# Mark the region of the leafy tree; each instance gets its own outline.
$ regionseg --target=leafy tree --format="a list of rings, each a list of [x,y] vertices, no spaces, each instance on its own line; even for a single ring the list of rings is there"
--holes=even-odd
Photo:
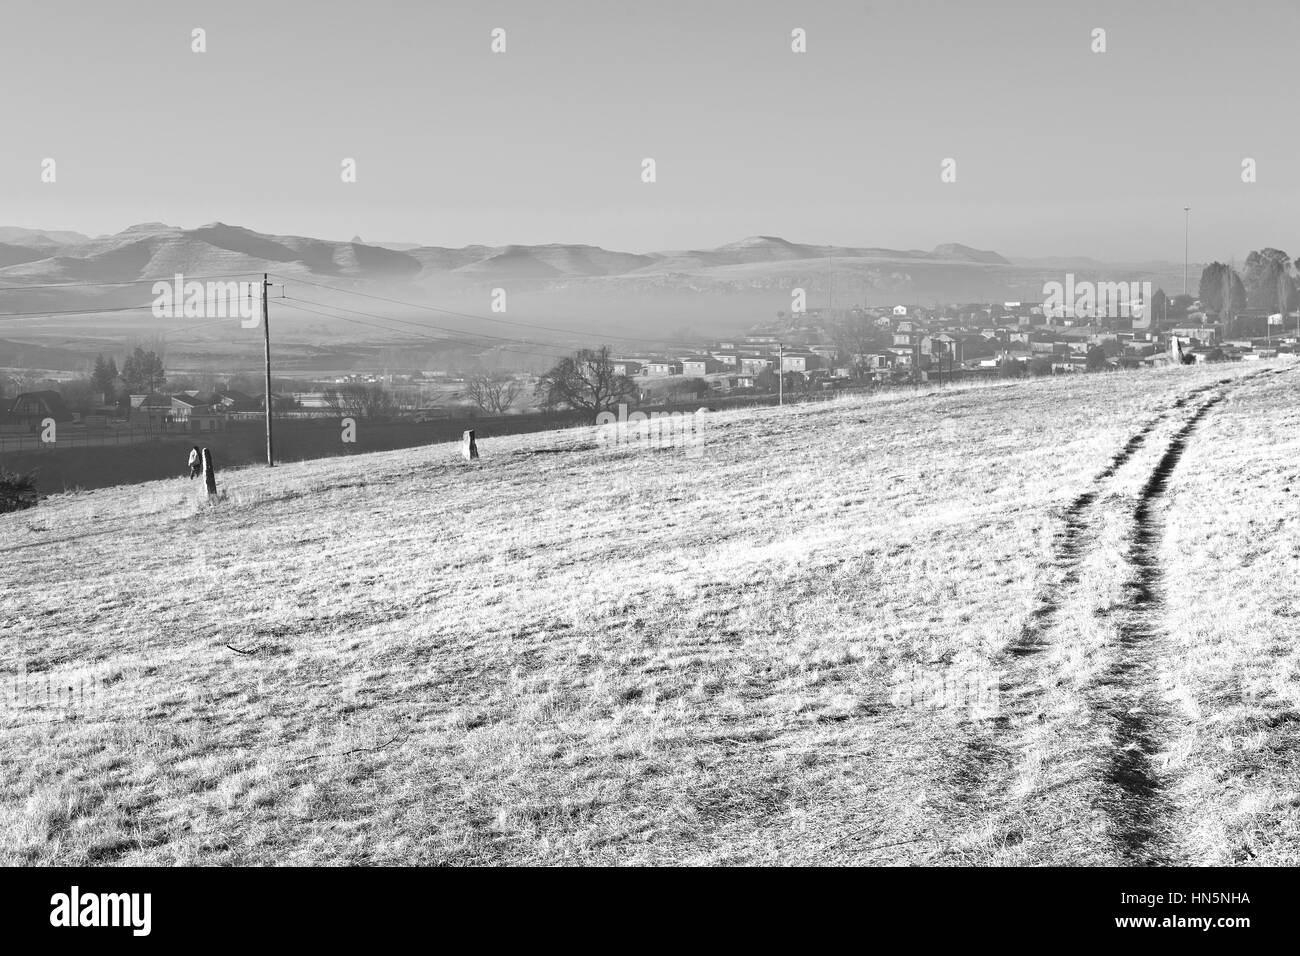
[[[1198,295],[1204,309],[1209,312],[1218,313],[1223,309],[1224,274],[1229,268],[1226,264],[1216,261],[1204,266],[1198,288]]]
[[[573,356],[564,358],[538,380],[535,391],[540,403],[547,408],[566,406],[589,413],[593,418],[601,412],[611,409],[621,401],[626,401],[636,394],[636,385],[629,377],[615,373],[608,346],[603,346],[598,350],[583,349]]]
[[[156,392],[165,387],[167,382],[162,358],[153,351],[146,352],[138,345],[124,361],[121,372],[121,377],[128,391],[136,394]]]
[[[1287,272],[1283,271],[1278,273],[1276,277],[1277,287],[1276,297],[1279,311],[1285,314],[1295,308],[1300,302],[1300,295],[1295,280]]]
[[[1096,371],[1100,371],[1106,367],[1106,351],[1101,345],[1093,345],[1088,350],[1086,354],[1086,369],[1091,372]]]
[[[96,358],[90,378],[91,385],[97,393],[101,396],[101,400],[112,393],[117,375],[115,364],[111,368],[101,353]]]
[[[1053,373],[1051,359],[1041,356],[1035,358],[1030,362],[1029,369],[1030,374],[1035,377],[1040,377],[1049,376]]]
[[[1246,308],[1247,296],[1241,277],[1234,271],[1230,270],[1226,281],[1232,290],[1227,297],[1228,309],[1230,313],[1240,311]]]
[[[1229,265],[1217,261],[1209,264],[1203,270],[1199,286],[1199,298],[1207,311],[1223,315],[1227,312],[1238,311],[1246,306],[1246,295],[1242,282]]]
[[[59,384],[58,390],[64,401],[65,406],[70,410],[86,414],[102,400],[102,393],[98,392],[92,381],[87,379],[76,379]]]
[[[1273,311],[1285,306],[1285,298],[1279,303],[1280,293],[1287,288],[1283,283],[1290,265],[1290,257],[1283,251],[1269,247],[1262,250],[1251,252],[1245,261],[1244,280],[1248,308]]]

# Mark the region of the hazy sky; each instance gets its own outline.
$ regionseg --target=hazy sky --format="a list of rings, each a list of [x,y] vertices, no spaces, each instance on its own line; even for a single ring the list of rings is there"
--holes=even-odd
[[[1008,254],[1182,259],[1184,203],[1192,204],[1192,260],[1225,257],[1270,243],[1298,254],[1300,210],[1300,4],[1297,0],[1066,2],[1055,0],[802,0],[366,0],[121,0],[4,0],[0,39],[0,82],[6,92],[0,161],[0,224],[101,233],[149,220],[191,227],[218,220],[268,232],[443,245],[578,242],[637,252],[716,245],[757,233],[798,241],[917,248],[955,241]],[[489,52],[493,27],[507,30],[507,53]],[[807,53],[791,53],[791,29],[807,30]],[[341,183],[340,162],[357,159],[357,183]],[[656,159],[658,182],[641,183],[642,158]],[[194,27],[207,30],[207,53],[189,50]],[[940,163],[956,159],[957,183],[940,182]],[[1241,183],[1241,162],[1256,159],[1258,182]],[[41,161],[57,161],[57,183],[41,183]],[[1107,53],[1090,51],[1096,27],[1106,29]]]

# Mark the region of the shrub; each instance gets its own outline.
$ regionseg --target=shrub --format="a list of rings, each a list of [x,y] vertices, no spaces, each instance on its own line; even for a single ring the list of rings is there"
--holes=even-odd
[[[38,503],[39,497],[35,487],[34,476],[30,474],[20,475],[0,468],[0,513],[12,512],[34,507]]]

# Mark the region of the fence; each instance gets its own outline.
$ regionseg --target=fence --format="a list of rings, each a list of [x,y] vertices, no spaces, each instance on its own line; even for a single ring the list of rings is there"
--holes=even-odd
[[[188,438],[206,438],[219,432],[193,432],[186,426],[160,427],[138,426],[112,429],[86,429],[64,424],[55,427],[55,441],[50,442],[42,441],[40,428],[29,433],[0,433],[0,453],[24,451],[56,451],[74,448],[109,447]]]

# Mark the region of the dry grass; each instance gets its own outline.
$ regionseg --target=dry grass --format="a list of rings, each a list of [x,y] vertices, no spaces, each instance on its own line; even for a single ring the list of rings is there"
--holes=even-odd
[[[1062,586],[1055,550],[1063,514],[1132,435],[1188,391],[1256,369],[1215,367],[1071,379],[707,416],[703,452],[595,448],[592,431],[524,435],[482,444],[483,461],[466,466],[449,446],[222,473],[225,500],[202,506],[184,479],[59,497],[30,512],[0,517],[0,640],[10,688],[25,664],[29,699],[0,715],[0,863],[684,863],[1117,862],[1108,822],[1093,807],[1105,758],[1100,680],[1112,666],[1116,623],[1103,614],[1124,595],[1124,503],[1176,424],[1164,421],[1107,486],[1076,581]],[[1175,734],[1185,780],[1203,807],[1234,798],[1241,775]],[[1009,653],[1047,592],[1059,598],[1052,648],[1028,661]],[[1273,573],[1274,601],[1261,610],[1236,597],[1256,629],[1296,602],[1296,589]],[[1196,858],[1229,858],[1239,834],[1203,824]],[[1273,666],[1273,640],[1236,635],[1242,668]],[[1254,534],[1193,547],[1244,561],[1260,538]],[[1251,472],[1204,479],[1285,485],[1280,459]],[[81,686],[75,705],[31,701],[31,686]],[[1285,816],[1262,790],[1249,788],[1250,821]],[[1236,404],[1202,427],[1245,442],[1243,425],[1225,425]],[[1194,570],[1236,595],[1222,559]],[[1025,689],[1052,720],[1023,719],[1016,705]],[[1187,539],[1169,536],[1170,576],[1178,572]],[[1213,675],[1187,672],[1177,678],[1196,697]],[[1188,464],[1209,469],[1214,454],[1193,444]],[[1202,698],[1204,720],[1225,711]]]
[[[1300,488],[1300,390],[1293,374],[1272,377],[1236,391],[1222,412],[1206,422],[1202,441],[1190,448],[1172,486],[1171,529],[1163,555],[1171,574],[1183,582],[1177,600],[1171,602],[1169,625],[1176,652],[1163,662],[1162,685],[1179,715],[1179,732],[1169,742],[1165,756],[1179,776],[1177,826],[1188,834],[1196,863],[1294,866],[1300,863],[1300,609],[1300,531],[1295,504]]]

